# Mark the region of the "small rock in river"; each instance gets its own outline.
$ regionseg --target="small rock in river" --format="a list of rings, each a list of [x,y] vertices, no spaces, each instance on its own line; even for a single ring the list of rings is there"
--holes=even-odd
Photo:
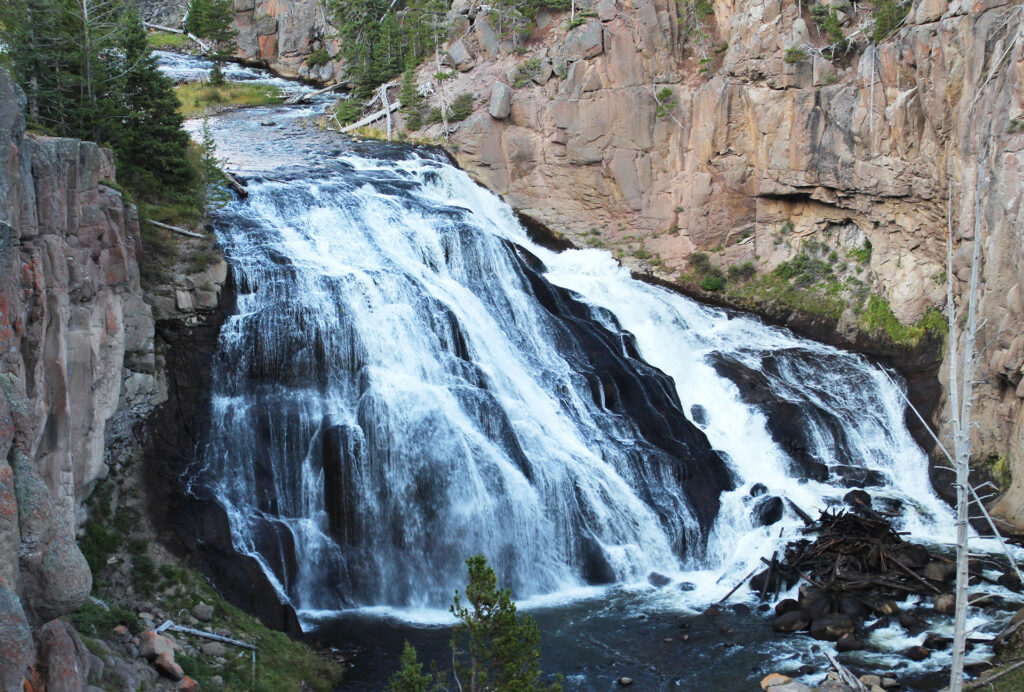
[[[633,683],[632,678],[626,677],[622,677],[618,679],[618,684],[623,687],[632,685]]]

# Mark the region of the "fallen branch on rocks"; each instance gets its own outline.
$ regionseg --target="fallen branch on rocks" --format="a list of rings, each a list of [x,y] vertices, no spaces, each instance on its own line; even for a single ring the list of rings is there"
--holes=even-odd
[[[208,632],[177,624],[170,620],[167,620],[154,630],[158,634],[164,631],[169,630],[209,639],[242,648],[248,649],[251,653],[252,679],[256,680],[256,665],[257,647],[253,645],[238,640]]]
[[[186,236],[194,238],[205,238],[205,236],[185,229],[160,222],[150,219],[146,219],[147,222],[155,226]]]
[[[159,31],[184,35],[199,45],[203,52],[207,53],[211,51],[211,47],[205,43],[195,35],[184,30],[150,23],[146,22],[142,22],[145,27]]]
[[[343,87],[343,83],[339,82],[314,91],[295,94],[284,101],[284,105],[297,105],[303,103],[307,103],[316,97],[326,94]]]

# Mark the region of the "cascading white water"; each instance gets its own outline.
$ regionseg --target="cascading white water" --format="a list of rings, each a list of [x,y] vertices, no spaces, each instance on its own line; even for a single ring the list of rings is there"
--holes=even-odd
[[[811,511],[841,498],[848,485],[869,482],[908,507],[905,521],[918,535],[944,536],[950,515],[928,487],[926,461],[905,428],[900,393],[885,373],[861,359],[633,280],[606,252],[591,250],[558,254],[533,246],[507,206],[448,164],[401,150],[396,161],[344,155],[318,173],[252,181],[248,200],[231,204],[216,223],[239,285],[238,313],[223,328],[214,382],[213,429],[199,481],[211,485],[229,514],[235,546],[260,560],[282,597],[307,612],[365,605],[443,607],[463,581],[462,559],[483,551],[519,598],[569,590],[589,583],[636,582],[652,571],[747,570],[794,517],[768,528],[753,525],[751,486],[757,482]],[[796,432],[800,444],[779,445]]]

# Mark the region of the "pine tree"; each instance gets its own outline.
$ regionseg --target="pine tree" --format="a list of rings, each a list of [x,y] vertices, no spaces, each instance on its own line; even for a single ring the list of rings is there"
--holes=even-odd
[[[170,80],[159,71],[157,60],[150,51],[146,32],[133,5],[129,6],[123,17],[120,68],[120,97],[118,101],[121,111],[117,119],[119,126],[111,141],[115,150],[120,177],[138,191],[149,191],[150,195],[142,194],[143,198],[152,197],[153,191],[161,189],[183,195],[194,187],[195,175],[188,158],[190,139],[182,127],[183,121],[177,110],[178,103]]]
[[[504,692],[536,692],[542,690],[561,691],[561,681],[548,685],[542,685],[539,663],[540,653],[540,640],[539,629],[532,617],[519,615],[508,589],[497,589],[496,574],[482,554],[467,559],[469,580],[464,601],[457,591],[450,612],[461,621],[456,627],[451,646],[456,657],[456,678],[469,691],[500,690]]]
[[[201,38],[208,39],[213,45],[214,68],[211,72],[210,81],[215,84],[224,82],[220,65],[238,49],[235,40],[237,32],[231,28],[234,17],[232,0],[191,0],[188,7],[185,25],[187,31]]]
[[[400,660],[401,669],[391,677],[384,692],[428,692],[437,689],[430,675],[422,672],[423,664],[418,662],[417,653],[414,647],[407,640],[404,645]]]

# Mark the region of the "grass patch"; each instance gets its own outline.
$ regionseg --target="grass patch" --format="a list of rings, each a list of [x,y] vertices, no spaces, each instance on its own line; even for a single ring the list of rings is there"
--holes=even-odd
[[[106,608],[88,598],[79,609],[71,615],[71,620],[77,630],[82,634],[90,636],[109,636],[114,628],[119,625],[124,625],[134,633],[141,631],[141,623],[135,614],[125,609],[114,606]]]
[[[200,600],[214,607],[214,616],[210,625],[215,629],[229,629],[234,637],[254,643],[258,648],[256,681],[252,681],[250,652],[237,657],[238,648],[228,646],[227,664],[218,667],[213,659],[200,653],[194,657],[178,654],[175,659],[187,673],[208,689],[213,689],[211,678],[218,674],[224,679],[224,690],[279,692],[298,692],[306,690],[325,692],[334,689],[341,680],[342,670],[340,666],[317,655],[308,647],[280,632],[271,630],[254,618],[222,599],[199,574],[189,569],[164,565],[158,570],[163,580],[162,589],[169,585],[182,585],[176,595],[166,598],[163,605],[172,612],[190,608]],[[194,645],[206,642],[195,640]]]
[[[897,344],[914,346],[928,333],[944,333],[948,326],[945,319],[939,311],[933,308],[929,309],[918,323],[911,325],[907,325],[901,322],[895,317],[887,300],[876,295],[872,295],[868,298],[868,303],[861,316],[862,325],[870,332],[883,331]]]
[[[185,35],[167,32],[157,31],[148,33],[148,45],[154,50],[169,50],[182,52],[197,47],[195,43]]]
[[[270,85],[226,82],[218,86],[205,83],[190,83],[176,86],[175,91],[181,105],[179,110],[185,118],[202,117],[215,108],[243,108],[279,104],[283,99],[281,90]]]
[[[751,278],[744,283],[730,284],[725,294],[739,303],[749,306],[773,302],[803,312],[835,320],[839,318],[847,303],[828,288],[832,285],[802,285],[794,283],[777,272],[772,273]]]

